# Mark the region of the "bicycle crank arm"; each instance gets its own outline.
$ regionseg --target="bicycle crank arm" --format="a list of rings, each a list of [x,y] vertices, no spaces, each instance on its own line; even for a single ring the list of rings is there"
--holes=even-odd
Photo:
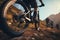
[[[31,19],[27,17],[24,17],[29,21],[31,21]]]

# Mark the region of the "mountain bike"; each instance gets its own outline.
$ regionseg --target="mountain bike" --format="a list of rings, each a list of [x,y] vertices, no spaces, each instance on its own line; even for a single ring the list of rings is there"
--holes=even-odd
[[[3,0],[3,3],[1,4],[1,6],[0,6],[0,13],[2,13],[0,14],[0,20],[1,20],[0,27],[6,34],[12,37],[16,37],[16,36],[19,36],[23,34],[27,27],[28,28],[28,26],[32,19],[28,18],[26,15],[34,11],[30,10],[28,11],[27,7],[25,5],[23,2],[19,0],[18,2],[17,0]],[[21,9],[16,8],[16,6],[13,5],[18,4],[21,6],[20,8],[22,7],[24,10],[21,10]],[[39,13],[38,13],[38,20],[39,20]],[[27,13],[25,12],[26,9],[28,11]],[[39,22],[38,22],[39,23]],[[39,25],[39,24],[38,24]]]

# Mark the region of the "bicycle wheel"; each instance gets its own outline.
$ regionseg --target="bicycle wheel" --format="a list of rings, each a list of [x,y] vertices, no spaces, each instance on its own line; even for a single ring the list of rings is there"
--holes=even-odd
[[[20,1],[19,3],[17,0],[7,0],[9,1],[5,1],[4,5],[2,7],[2,13],[1,11],[2,15],[2,19],[1,17],[2,22],[1,25],[2,23],[2,28],[4,32],[8,34],[8,35],[12,37],[19,36],[24,32],[28,25],[28,23],[26,23],[26,21],[24,19],[22,23],[20,19],[18,19],[19,12],[23,13],[21,12],[24,12],[20,9],[21,10],[18,9],[14,6],[13,5],[17,3],[21,5],[24,9],[25,10],[27,10],[26,6]],[[16,17],[12,16],[15,14],[16,14]],[[13,17],[14,17],[14,18],[13,19]],[[19,20],[19,21],[18,22],[18,20]]]

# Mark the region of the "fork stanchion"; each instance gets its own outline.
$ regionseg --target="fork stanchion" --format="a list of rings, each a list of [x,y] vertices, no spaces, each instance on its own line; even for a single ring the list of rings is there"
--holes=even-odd
[[[40,23],[39,14],[39,10],[38,12],[38,29],[37,29],[39,32],[40,28]]]

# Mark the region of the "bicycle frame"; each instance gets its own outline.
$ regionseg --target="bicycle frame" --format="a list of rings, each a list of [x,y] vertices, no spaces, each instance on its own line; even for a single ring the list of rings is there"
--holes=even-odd
[[[32,13],[34,10],[30,10],[27,13],[24,13],[25,17],[28,21],[31,21],[31,19],[27,17],[26,17],[26,15]],[[38,15],[39,15],[39,11],[37,11],[38,12]],[[39,17],[39,16],[38,17]]]

